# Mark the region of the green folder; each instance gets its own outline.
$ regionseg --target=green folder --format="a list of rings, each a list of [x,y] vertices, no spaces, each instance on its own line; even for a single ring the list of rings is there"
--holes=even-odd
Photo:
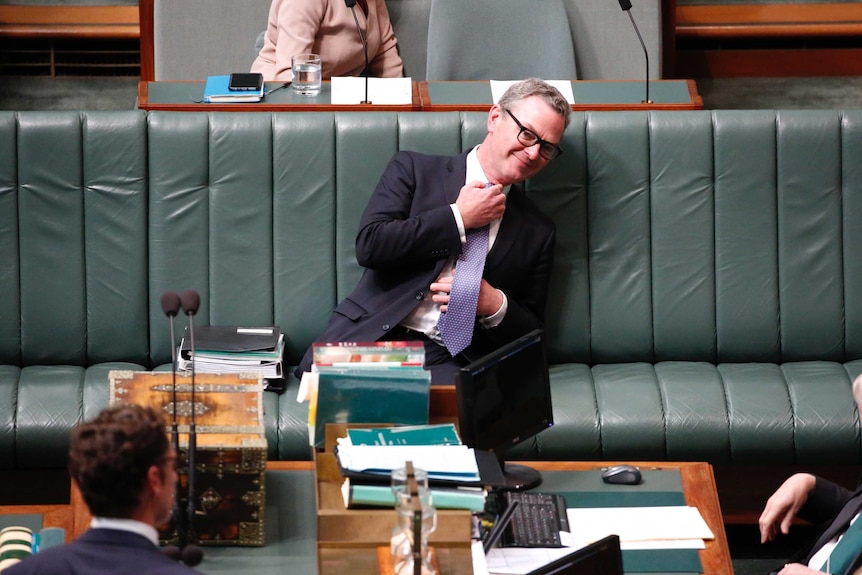
[[[325,439],[325,424],[330,423],[385,423],[409,425],[427,424],[429,412],[430,372],[423,369],[401,368],[378,369],[370,368],[327,368],[319,368],[319,378],[314,437],[316,447],[323,447]]]

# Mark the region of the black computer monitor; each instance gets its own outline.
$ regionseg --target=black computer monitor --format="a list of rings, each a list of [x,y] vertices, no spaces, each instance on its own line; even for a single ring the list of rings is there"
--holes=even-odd
[[[456,392],[461,440],[471,448],[493,451],[502,465],[508,489],[529,489],[541,483],[541,474],[530,467],[505,463],[505,454],[510,448],[553,425],[552,403],[548,370],[541,330],[535,330],[460,369],[456,383]]]
[[[618,535],[610,535],[528,573],[527,575],[623,575],[622,559]]]

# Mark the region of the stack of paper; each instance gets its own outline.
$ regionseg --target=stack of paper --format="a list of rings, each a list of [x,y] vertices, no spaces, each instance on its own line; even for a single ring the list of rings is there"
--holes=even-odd
[[[473,449],[463,445],[339,445],[336,452],[340,466],[345,470],[357,473],[390,476],[393,469],[404,467],[406,461],[412,461],[415,467],[426,470],[429,480],[441,480],[455,482],[474,483],[480,481],[479,469]]]
[[[279,379],[283,377],[282,361],[284,348],[284,338],[278,327],[251,327],[201,326],[195,329],[195,348],[192,352],[190,339],[186,333],[180,345],[179,360],[179,370],[191,370],[193,362],[195,371],[199,373],[238,373],[250,371],[259,371],[266,379]]]
[[[347,429],[347,436],[338,438],[338,451],[345,453],[350,451],[353,446],[462,446],[461,441],[454,424],[446,424],[372,428],[355,428]],[[342,488],[342,493],[346,508],[365,507],[394,507],[395,502],[394,494],[389,484],[378,479],[370,481],[358,476],[345,479]],[[448,487],[436,485],[430,489],[432,505],[440,509],[465,509],[478,512],[484,510],[487,496],[485,488],[459,485]]]
[[[580,508],[566,509],[573,539],[577,544],[585,544],[614,533],[619,536],[622,549],[693,548],[705,548],[704,540],[714,539],[714,535],[695,506],[664,506],[656,507]]]

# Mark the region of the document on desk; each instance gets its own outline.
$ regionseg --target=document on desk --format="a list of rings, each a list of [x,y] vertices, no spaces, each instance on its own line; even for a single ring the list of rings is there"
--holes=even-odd
[[[367,85],[368,89],[367,95],[371,104],[382,105],[412,105],[412,78],[375,78],[369,77]],[[331,77],[331,105],[342,105],[359,104],[366,99],[366,77]]]
[[[567,513],[572,537],[576,545],[582,545],[612,534],[619,535],[622,549],[674,548],[673,546],[688,548],[699,548],[705,539],[714,539],[714,535],[704,520],[697,508],[688,506],[665,506],[658,507],[582,508],[568,508]]]
[[[427,471],[429,479],[443,479],[451,481],[473,482],[481,480],[474,450],[464,445],[338,445],[336,452],[340,465],[345,469],[353,472],[374,473],[389,475],[393,469],[403,467],[406,461],[411,460],[416,467]]]

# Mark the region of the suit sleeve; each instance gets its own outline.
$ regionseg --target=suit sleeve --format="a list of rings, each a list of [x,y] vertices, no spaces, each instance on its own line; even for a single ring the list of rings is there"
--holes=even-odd
[[[356,240],[356,254],[358,263],[364,267],[377,270],[395,269],[402,270],[418,264],[426,264],[430,261],[444,259],[461,252],[461,242],[457,226],[436,168],[431,165],[418,165],[415,157],[405,152],[399,152],[392,159],[383,174],[362,216]]]
[[[521,273],[513,274],[509,271],[508,276],[518,275],[504,285],[495,285],[492,277],[490,283],[506,293],[508,300],[508,309],[505,317],[498,326],[481,331],[498,346],[509,342],[532,330],[544,327],[544,317],[553,263],[555,240],[555,232],[552,227],[545,237],[539,250],[529,262],[529,267]]]
[[[281,2],[276,16],[277,38],[275,45],[275,73],[272,79],[285,81],[292,79],[291,60],[293,55],[312,52],[313,45],[325,12],[326,3],[319,0],[292,0]]]
[[[853,492],[835,483],[817,476],[815,485],[799,512],[799,517],[813,523],[818,524],[830,521],[837,515],[852,496]]]

